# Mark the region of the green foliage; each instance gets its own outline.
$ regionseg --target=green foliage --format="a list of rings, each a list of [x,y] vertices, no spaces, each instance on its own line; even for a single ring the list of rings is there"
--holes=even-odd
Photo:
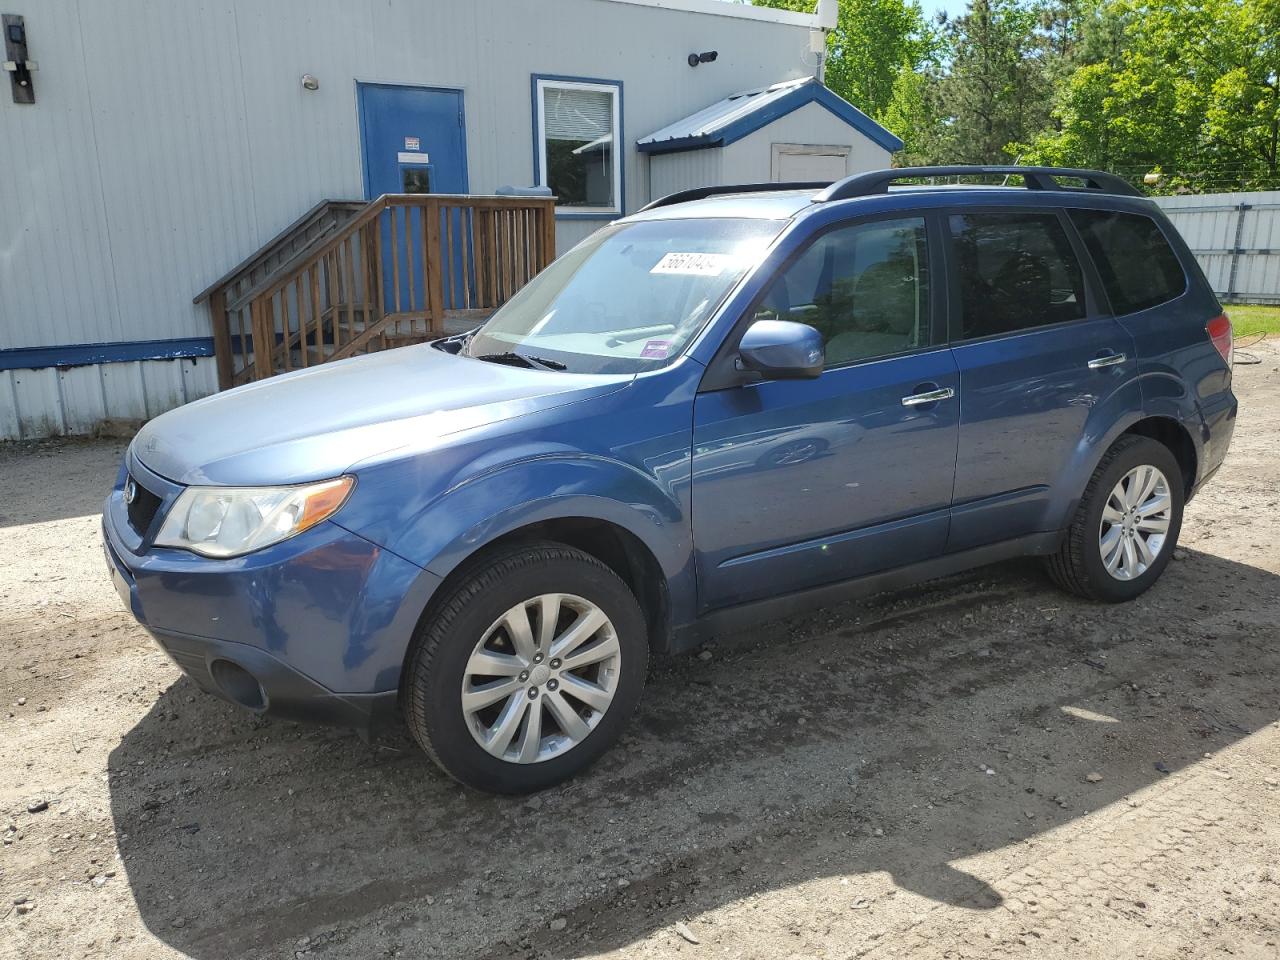
[[[1277,145],[1280,134],[1280,0],[1104,0],[1085,21],[1075,63],[1056,87],[1052,124],[1032,140],[1026,154],[1031,161],[1111,168],[1136,180],[1148,173],[1162,174],[1159,190],[1211,190],[1279,187]]]
[[[938,44],[936,33],[929,27],[916,0],[840,0],[837,27],[828,36],[824,82],[834,91],[874,118],[881,118],[890,104],[896,80],[903,71],[921,69],[933,58]],[[755,5],[809,12],[815,9],[815,0],[755,0]]]
[[[872,117],[881,118],[890,103],[896,79],[903,70],[920,68],[929,60],[936,45],[936,38],[927,28],[920,6],[913,0],[843,0],[839,8],[838,26],[828,38],[828,59],[824,79],[832,88]]]
[[[895,157],[897,164],[903,166],[928,164],[943,153],[942,143],[948,132],[938,100],[940,82],[936,70],[915,70],[905,68],[900,70],[895,80],[889,103],[879,121],[904,140],[904,147]]]
[[[828,39],[827,84],[904,139],[906,146],[896,159],[900,164],[1025,162],[1109,169],[1140,183],[1146,175],[1157,175],[1154,190],[1280,189],[1280,0],[969,0],[963,15],[926,24],[916,0],[841,0],[839,26]],[[755,0],[756,4],[812,11],[815,0]]]
[[[1027,141],[1047,124],[1049,86],[1036,51],[1035,29],[1038,19],[1035,11],[1012,0],[971,0],[965,14],[945,24],[944,37],[950,55],[948,74],[941,80],[937,100],[942,111],[945,130],[937,145],[948,162],[983,163],[1009,162],[1017,157],[1016,144]]]

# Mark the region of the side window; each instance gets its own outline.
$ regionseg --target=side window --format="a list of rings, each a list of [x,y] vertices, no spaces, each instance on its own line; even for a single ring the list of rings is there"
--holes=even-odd
[[[1079,231],[1096,266],[1115,314],[1122,315],[1144,310],[1176,298],[1185,291],[1187,282],[1184,270],[1156,222],[1149,217],[1137,214],[1074,209],[1069,216]]]
[[[955,214],[949,217],[952,246],[956,254],[960,299],[960,340],[1014,332],[1060,322],[1083,319],[1086,315],[1083,273],[1062,223],[1054,213],[1010,212]]]
[[[898,353],[929,345],[929,300],[926,226],[923,218],[910,218],[838,228],[820,236],[773,281],[756,311],[755,319],[781,319],[810,324],[824,336],[827,367]]]

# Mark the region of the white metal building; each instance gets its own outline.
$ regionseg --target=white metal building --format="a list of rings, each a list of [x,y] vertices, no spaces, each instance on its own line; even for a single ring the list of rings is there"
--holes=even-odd
[[[835,0],[823,0],[814,16],[715,0],[466,0],[14,0],[22,48],[32,67],[25,96],[0,88],[0,439],[92,432],[104,419],[140,420],[217,389],[209,315],[192,297],[323,199],[366,201],[386,192],[488,193],[504,186],[549,185],[558,195],[556,243],[562,251],[602,224],[678,188],[738,180],[821,179],[886,165],[898,140],[816,82],[823,31],[835,23]]]

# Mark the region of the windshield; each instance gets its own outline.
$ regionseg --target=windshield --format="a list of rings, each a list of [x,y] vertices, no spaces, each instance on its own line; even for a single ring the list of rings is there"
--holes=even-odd
[[[583,373],[627,373],[662,367],[678,356],[740,278],[755,265],[785,222],[755,219],[692,219],[643,221],[604,227],[540,273],[473,335],[463,351],[466,356]]]

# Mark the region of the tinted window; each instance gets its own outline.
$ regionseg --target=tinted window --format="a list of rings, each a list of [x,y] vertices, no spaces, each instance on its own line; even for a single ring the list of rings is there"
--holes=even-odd
[[[953,215],[949,218],[953,247],[956,252],[961,304],[961,338],[967,339],[1014,332],[1049,324],[1082,319],[1086,314],[1083,273],[1061,221],[1052,213],[1005,212]]]
[[[833,230],[821,236],[773,281],[756,312],[756,319],[775,318],[810,324],[824,336],[827,367],[901,352],[929,344],[929,307],[926,227],[922,218],[875,222]]]
[[[1071,218],[1080,232],[1099,273],[1114,312],[1123,315],[1152,307],[1180,296],[1186,288],[1186,278],[1181,265],[1155,221],[1144,215],[1112,212],[1077,210],[1071,212]]]

